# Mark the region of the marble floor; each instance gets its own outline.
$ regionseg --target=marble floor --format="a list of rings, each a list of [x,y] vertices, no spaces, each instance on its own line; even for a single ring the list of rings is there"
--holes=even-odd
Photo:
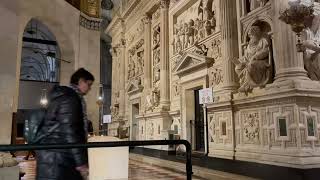
[[[139,180],[143,179],[148,180],[185,180],[186,178],[185,174],[184,174],[156,166],[151,165],[149,164],[145,164],[135,160],[130,159],[129,164],[129,180]],[[26,173],[21,179],[22,180],[34,180],[35,178],[35,170],[36,162],[32,157],[28,160],[24,160],[23,157],[17,157],[18,161],[20,161],[19,165],[22,170]],[[202,180],[199,178],[191,178],[194,180]]]

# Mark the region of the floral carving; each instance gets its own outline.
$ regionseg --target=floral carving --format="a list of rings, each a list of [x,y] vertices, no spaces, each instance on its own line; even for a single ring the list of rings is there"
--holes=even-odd
[[[254,144],[259,143],[259,118],[260,120],[259,113],[257,112],[253,112],[244,115],[244,120],[243,125],[244,123],[244,130],[243,128],[244,134],[244,141],[247,143],[252,143]]]

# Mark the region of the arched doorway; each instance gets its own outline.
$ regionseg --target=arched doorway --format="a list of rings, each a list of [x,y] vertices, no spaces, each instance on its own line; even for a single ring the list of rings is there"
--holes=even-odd
[[[47,26],[36,19],[31,19],[25,27],[22,39],[21,63],[20,70],[19,91],[18,106],[15,121],[17,121],[12,123],[16,125],[13,129],[13,140],[17,143],[24,143],[24,139],[23,135],[25,122],[27,115],[40,108],[46,104],[46,94],[53,86],[59,84],[60,80],[61,55],[59,46],[54,35]]]

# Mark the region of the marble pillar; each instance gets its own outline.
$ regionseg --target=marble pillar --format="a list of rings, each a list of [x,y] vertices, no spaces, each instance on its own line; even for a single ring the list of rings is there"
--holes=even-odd
[[[144,89],[149,90],[151,87],[151,66],[151,28],[151,18],[147,15],[145,15],[142,20],[144,24]]]
[[[273,1],[274,15],[275,13],[273,24],[274,28],[273,33],[274,31],[274,48],[275,70],[276,74],[275,75],[275,84],[277,84],[286,81],[286,82],[291,81],[304,80],[308,80],[307,74],[304,68],[303,58],[302,57],[302,53],[298,53],[296,46],[297,42],[297,38],[296,34],[292,31],[290,26],[279,20],[280,12],[283,12],[288,6],[288,0],[283,0],[279,1]]]
[[[120,52],[118,55],[118,56],[120,63],[120,67],[119,87],[119,119],[123,119],[125,112],[125,99],[126,95],[125,88],[126,90],[125,85],[126,76],[125,69],[126,64],[125,61],[125,50],[126,52],[125,40],[123,39],[121,39],[119,45],[118,44],[118,49]]]
[[[170,86],[169,76],[170,72],[169,67],[169,19],[168,12],[170,1],[168,0],[161,0],[160,3],[160,106],[162,110],[169,110],[170,104],[170,89],[169,84]]]
[[[237,59],[239,56],[238,47],[238,43],[237,20],[237,16],[236,1],[232,0],[220,0],[220,10],[221,24],[222,46],[224,63],[223,64],[223,70],[224,74],[223,79],[223,84],[222,89],[226,92],[231,92],[235,90],[238,86],[237,80],[237,76],[235,72],[235,66],[232,61],[233,59]]]

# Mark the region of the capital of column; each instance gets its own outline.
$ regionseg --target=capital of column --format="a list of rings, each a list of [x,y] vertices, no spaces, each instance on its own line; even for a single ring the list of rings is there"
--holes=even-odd
[[[160,0],[160,8],[163,9],[168,9],[170,4],[170,0]]]

